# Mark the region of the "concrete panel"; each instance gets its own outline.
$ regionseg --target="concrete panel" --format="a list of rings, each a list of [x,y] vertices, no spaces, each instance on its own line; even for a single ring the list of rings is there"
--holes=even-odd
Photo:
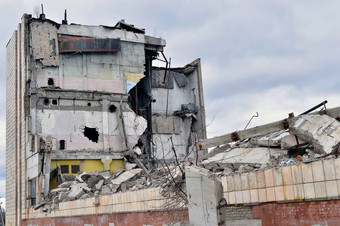
[[[312,183],[314,181],[313,176],[313,172],[312,165],[311,163],[309,164],[302,164],[301,166],[302,174],[302,178],[304,183]]]
[[[313,199],[317,196],[315,196],[315,192],[314,183],[306,183],[308,184],[303,184],[304,188],[304,192],[306,200],[307,199]]]
[[[291,166],[292,176],[293,185],[294,184],[299,184],[303,183],[302,172],[301,168],[301,164],[297,164],[299,165],[295,165]]]
[[[267,202],[267,196],[266,189],[258,189],[259,202]]]
[[[323,164],[324,170],[325,180],[335,180],[336,178],[335,168],[334,159],[329,159],[327,160],[323,160]]]
[[[315,194],[315,198],[323,198],[327,197],[326,188],[326,186],[325,182],[316,182],[315,184],[314,182]]]
[[[257,184],[257,188],[265,188],[266,184],[265,180],[265,176],[264,171],[260,171],[256,172],[256,178]]]
[[[242,190],[246,190],[249,189],[249,186],[248,173],[243,173],[242,172],[241,177]]]
[[[241,175],[239,174],[237,174],[235,175],[234,176],[235,190],[238,191],[242,189]]]
[[[325,180],[324,171],[323,162],[321,161],[315,161],[317,162],[312,162],[312,164],[313,178],[314,182],[323,181]]]
[[[293,184],[292,176],[291,167],[289,166],[285,167],[283,167],[282,170],[282,177],[283,185],[289,185]]]
[[[293,186],[294,190],[294,199],[297,200],[303,200],[305,197],[303,184],[297,184],[299,185],[295,185]]]
[[[275,188],[273,187],[269,188],[266,188],[267,200],[269,202],[274,201],[276,200],[275,195]]]
[[[191,224],[199,226],[200,225],[219,225],[219,223],[225,220],[225,208],[218,208],[220,202],[223,197],[223,190],[222,185],[208,170],[196,167],[186,167],[186,182],[188,199],[188,203],[189,219]],[[241,196],[242,198],[242,192],[240,192]]]
[[[335,181],[327,181],[325,182],[326,188],[327,198],[333,198],[338,197],[338,188],[337,181],[333,180]]]
[[[283,190],[283,186],[281,186],[273,188],[275,189],[275,197],[276,201],[280,201],[285,200],[285,198]]]
[[[274,176],[273,171],[275,170],[271,169],[270,170],[266,170],[264,171],[265,177],[266,186],[267,188],[269,187],[273,187],[274,185]]]
[[[285,200],[293,200],[294,198],[294,186],[292,185],[286,185],[288,186],[283,186],[283,191]]]
[[[251,201],[250,190],[243,190],[242,193],[243,199],[243,203],[251,203]]]
[[[251,202],[254,203],[258,203],[259,201],[259,197],[258,190],[256,189],[252,189],[250,190]]]
[[[273,172],[274,178],[274,184],[275,186],[279,186],[283,185],[282,173],[281,169],[277,169],[276,171],[274,168]]]
[[[250,189],[256,189],[257,187],[257,180],[256,173],[254,172],[250,172],[248,176],[249,180]]]

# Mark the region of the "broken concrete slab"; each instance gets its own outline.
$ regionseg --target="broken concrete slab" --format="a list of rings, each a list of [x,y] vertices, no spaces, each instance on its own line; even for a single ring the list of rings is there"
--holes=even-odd
[[[100,180],[95,186],[96,191],[97,190],[100,190],[102,187],[104,183],[104,180]]]
[[[297,136],[290,134],[290,135],[283,137],[281,141],[281,149],[285,149],[285,150],[297,147],[297,146],[306,144],[307,142],[303,140],[298,138]]]
[[[132,169],[132,170],[124,172],[117,177],[111,180],[111,182],[113,185],[117,185],[120,186],[120,184],[130,179],[138,174],[144,170],[140,169]]]
[[[191,224],[199,226],[218,225],[222,225],[226,219],[226,201],[223,197],[223,189],[222,184],[216,177],[216,176],[209,172],[209,170],[197,167],[187,166],[185,171],[186,177],[186,186],[187,190],[188,204],[189,220]]]
[[[83,191],[83,187],[79,187],[75,186],[73,187],[72,187],[70,192],[67,197],[71,200],[75,200],[80,198],[84,193],[85,195],[84,189]]]
[[[231,148],[224,152],[216,155],[208,159],[203,161],[202,164],[205,165],[212,163],[223,164],[233,163],[244,164],[263,164],[268,162],[270,158],[270,156],[277,154],[287,154],[287,152],[288,151],[279,149],[269,148],[259,147],[261,148],[235,148],[233,149]]]
[[[229,144],[224,144],[226,145],[222,145],[218,147],[217,147],[212,150],[207,154],[201,157],[203,158],[200,159],[204,160],[216,155],[217,154],[221,153],[225,151],[231,147]]]
[[[283,138],[289,135],[289,133],[285,131],[278,131],[280,132],[276,132],[268,134],[264,136],[256,137],[250,139],[250,142],[251,144],[263,147],[280,147],[281,141]]]
[[[59,188],[67,188],[74,184],[74,181],[66,181],[64,182],[57,187]]]
[[[338,146],[340,142],[340,123],[335,119],[329,116],[325,115],[303,115],[290,126],[290,130],[291,134],[296,135],[300,138],[312,144],[314,147],[315,152],[322,154],[327,154],[333,152]]]
[[[69,190],[68,186],[67,188],[59,188],[53,189],[49,192],[53,195],[56,194],[60,192],[64,192]]]
[[[130,163],[126,162],[125,167],[126,170],[128,170],[126,171],[131,170],[137,166],[138,165],[134,163]]]

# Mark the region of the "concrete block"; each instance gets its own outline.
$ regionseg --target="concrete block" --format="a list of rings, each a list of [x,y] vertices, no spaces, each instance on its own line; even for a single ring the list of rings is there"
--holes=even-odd
[[[317,162],[312,162],[313,178],[314,182],[324,181],[325,180],[324,173],[323,162],[321,161],[315,161]]]
[[[242,204],[243,202],[243,198],[242,191],[235,191],[236,203],[238,204]]]
[[[335,166],[334,159],[329,159],[327,160],[323,160],[324,173],[325,179],[326,180],[334,180],[336,179]]]
[[[248,173],[243,173],[242,175],[241,173],[241,178],[242,190],[250,189],[249,188],[249,186]]]
[[[270,188],[266,188],[267,200],[268,202],[273,201],[275,201],[275,188],[273,187],[268,187]]]
[[[274,187],[275,193],[275,200],[278,201],[282,201],[286,199],[284,197],[283,186],[277,186],[279,187]]]
[[[312,165],[311,163],[309,164],[301,164],[302,175],[303,183],[312,183],[314,181],[313,178],[313,174]]]
[[[292,176],[292,180],[293,184],[301,184],[303,183],[302,176],[301,164],[297,164],[299,165],[292,165],[291,168]]]
[[[265,181],[267,189],[269,187],[273,187],[274,185],[274,176],[273,171],[275,170],[271,169],[270,170],[266,170],[264,171],[265,177]]]
[[[243,190],[242,193],[243,199],[243,203],[250,203],[251,201],[250,190]]]
[[[282,174],[281,167],[280,169],[274,170],[273,169],[274,181],[274,185],[277,186],[282,186],[283,184]]]
[[[234,178],[231,174],[230,176],[227,176],[227,191],[229,192],[234,191],[235,187],[234,182]]]
[[[314,183],[315,193],[315,198],[323,198],[327,197],[326,189],[326,185],[325,182],[316,182]]]
[[[315,197],[315,192],[314,183],[306,183],[308,184],[303,184],[304,188],[304,192],[306,200],[307,199],[314,199]]]
[[[235,176],[234,174],[234,182],[235,186],[233,187],[235,187],[235,191],[238,191],[242,189],[241,176],[240,174],[236,174]]]
[[[259,202],[259,198],[258,191],[257,189],[252,189],[251,191],[250,189],[251,202],[254,203],[258,203]]]
[[[255,172],[250,172],[248,176],[249,181],[250,189],[256,189],[257,187],[257,181]]]
[[[294,186],[292,185],[286,185],[288,186],[283,186],[283,191],[285,200],[294,200]]]
[[[305,198],[304,189],[304,188],[303,184],[298,184],[296,185],[297,184],[293,185],[294,191],[294,199],[297,200],[301,200]]]
[[[256,178],[257,184],[257,188],[265,188],[266,184],[265,179],[264,171],[259,171],[257,172],[256,173]]]
[[[299,119],[293,123],[290,127],[290,133],[296,135],[300,138],[309,142],[312,143],[315,151],[321,154],[326,154],[331,153],[334,149],[340,142],[340,123],[335,119],[327,115],[304,115],[299,117]]]
[[[336,179],[340,179],[340,158],[336,158],[338,159],[334,159],[335,169],[336,175]]]
[[[335,181],[328,181],[324,182],[326,183],[326,190],[327,198],[331,198],[338,197],[338,186],[337,181],[333,180]]]
[[[262,203],[263,202],[267,202],[267,198],[266,189],[258,189],[259,202]]]
[[[285,167],[283,167],[282,170],[282,175],[283,185],[292,185],[293,183],[291,169],[291,167],[289,166]]]

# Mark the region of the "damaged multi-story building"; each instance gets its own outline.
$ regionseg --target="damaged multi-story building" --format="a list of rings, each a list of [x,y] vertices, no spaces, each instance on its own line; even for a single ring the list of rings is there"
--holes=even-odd
[[[8,225],[20,225],[25,219],[29,219],[31,207],[42,202],[50,190],[58,186],[60,175],[77,175],[79,171],[86,172],[108,170],[112,173],[116,170],[124,169],[127,160],[133,161],[147,172],[161,162],[170,162],[188,155],[196,140],[206,138],[205,125],[205,116],[200,59],[198,59],[180,68],[169,68],[169,63],[163,51],[166,44],[164,39],[146,35],[144,29],[140,29],[121,21],[114,26],[91,26],[68,23],[65,17],[61,24],[48,19],[42,14],[37,19],[25,13],[18,27],[7,44],[7,65],[6,142],[6,220]],[[164,68],[153,67],[152,62],[159,59],[164,62]]]

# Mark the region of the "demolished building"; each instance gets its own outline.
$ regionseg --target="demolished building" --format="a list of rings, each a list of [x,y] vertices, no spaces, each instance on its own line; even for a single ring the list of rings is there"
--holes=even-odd
[[[110,175],[115,171],[123,169],[130,163],[136,163],[147,174],[161,162],[172,162],[188,155],[197,140],[206,138],[204,106],[200,58],[180,68],[169,68],[168,61],[163,52],[166,43],[164,39],[146,35],[144,29],[140,29],[121,21],[114,26],[91,26],[75,24],[68,24],[66,17],[60,24],[46,18],[42,13],[38,19],[24,13],[20,24],[7,45],[7,52],[6,153],[6,218],[8,225],[18,225],[30,217],[30,208],[41,203],[49,196],[51,189],[57,188],[67,177],[77,176],[79,172],[108,171]],[[160,58],[165,61],[164,68],[153,67],[152,62]]]
[[[65,18],[62,24],[46,19],[44,13],[38,19],[25,14],[7,46],[7,93],[6,199],[6,218],[8,225],[186,225],[290,225],[338,225],[340,221],[340,162],[339,156],[340,136],[340,108],[326,109],[325,102],[298,116],[291,114],[285,119],[264,125],[207,139],[205,132],[205,121],[200,59],[180,68],[169,68],[168,60],[164,55],[165,40],[145,35],[145,31],[122,21],[113,26],[90,26],[75,24],[68,24]],[[152,67],[152,61],[161,57],[166,67]],[[310,112],[323,105],[323,111]],[[206,153],[207,148],[213,149]]]

